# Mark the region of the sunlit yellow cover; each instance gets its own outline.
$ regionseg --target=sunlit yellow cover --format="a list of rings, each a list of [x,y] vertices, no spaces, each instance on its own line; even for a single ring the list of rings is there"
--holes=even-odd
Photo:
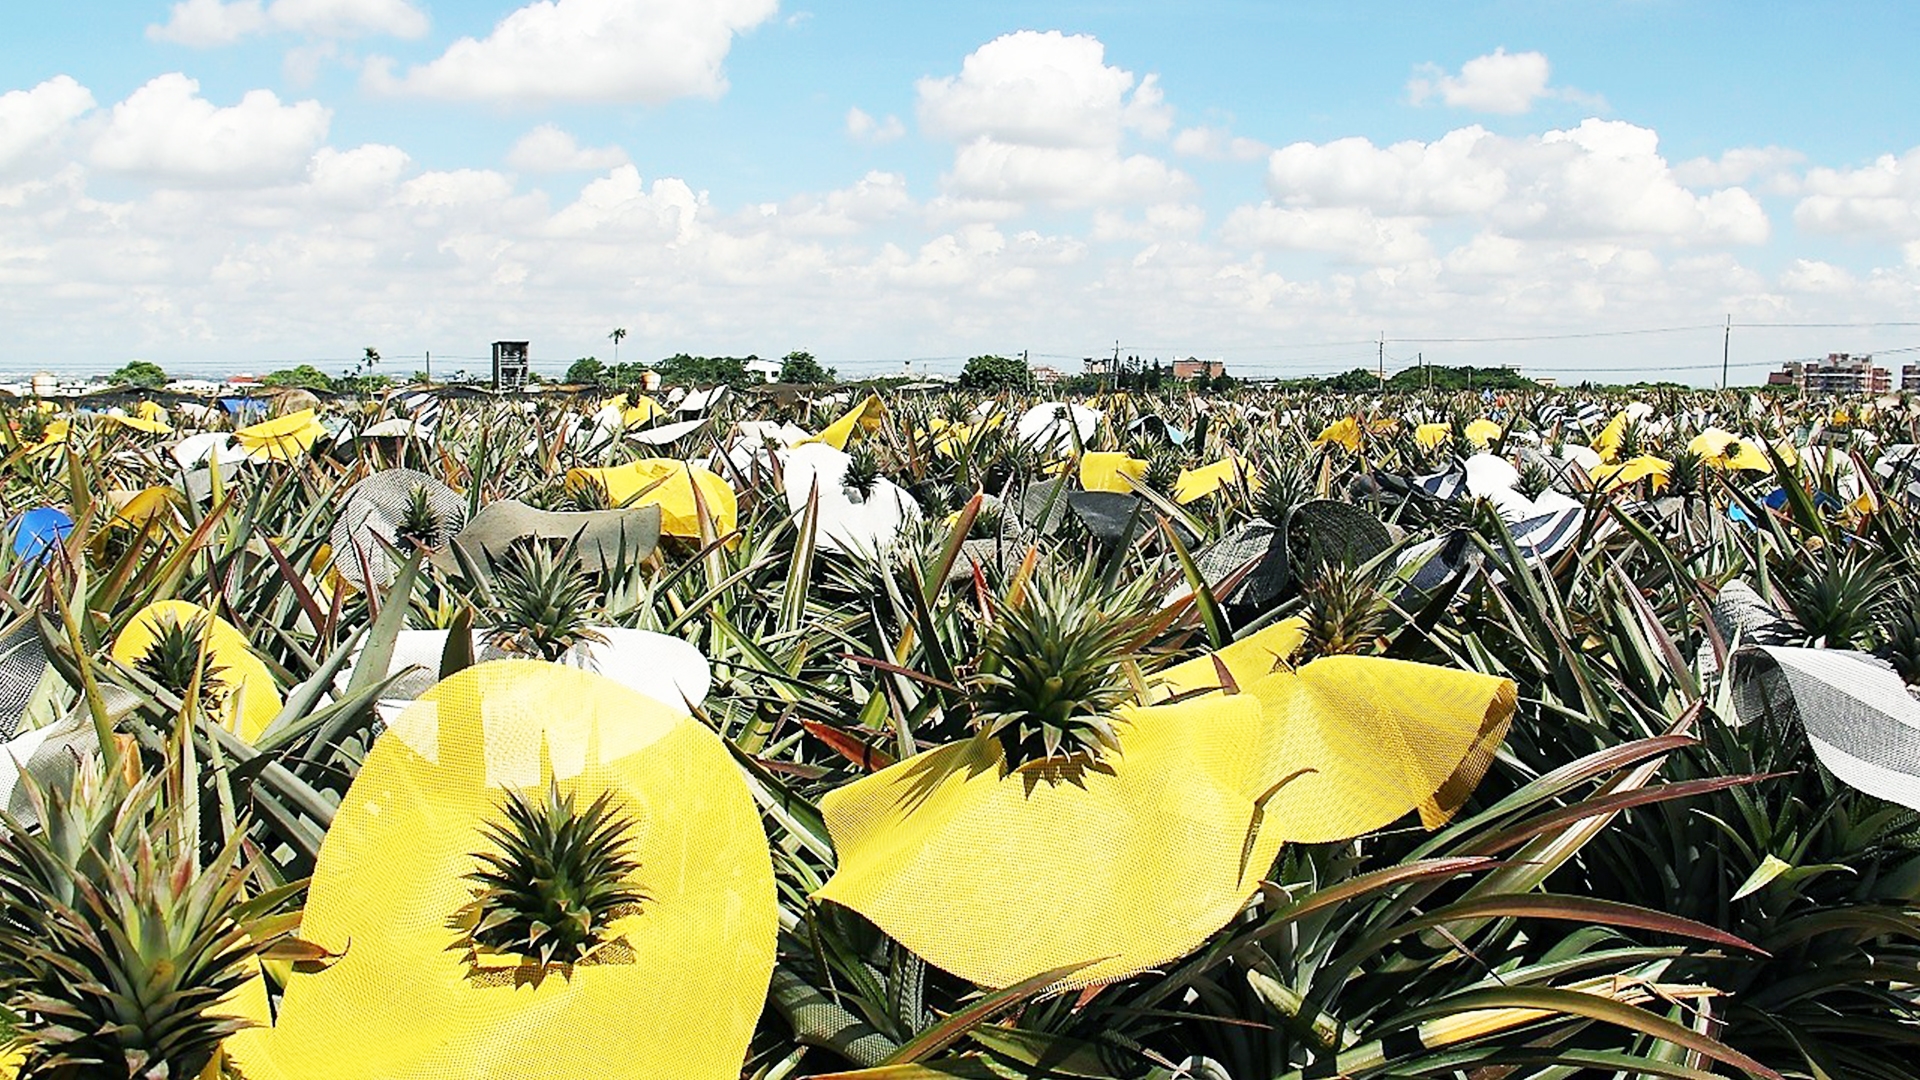
[[[663,534],[698,539],[701,535],[695,487],[718,536],[732,532],[737,522],[737,499],[728,481],[706,469],[676,459],[658,458],[637,460],[626,465],[606,468],[574,468],[567,473],[566,486],[575,491],[594,483],[604,488],[613,506],[661,505]]]
[[[1514,712],[1515,686],[1508,680],[1394,660],[1338,656],[1252,678],[1237,693],[1213,692],[1176,703],[1124,710],[1119,755],[1007,768],[998,741],[979,737],[919,755],[826,795],[820,804],[838,854],[839,870],[818,895],[856,910],[929,962],[984,986],[1006,986],[1056,968],[1085,963],[1067,982],[1094,984],[1164,964],[1188,954],[1241,910],[1285,841],[1314,842],[1358,836],[1418,810],[1435,825],[1480,780]],[[1280,630],[1256,649],[1223,662],[1254,674],[1289,630]]]
[[[340,808],[319,855],[300,937],[345,954],[324,971],[292,975],[274,1027],[245,1031],[227,1041],[229,1052],[248,1080],[583,1080],[602,1077],[737,1078],[766,995],[775,951],[776,902],[769,850],[754,803],[729,755],[712,732],[689,717],[598,675],[536,661],[506,660],[472,667],[440,683],[404,712],[376,744]],[[609,789],[637,824],[629,850],[640,859],[634,880],[647,897],[639,912],[610,924],[625,947],[602,949],[610,959],[531,976],[531,968],[475,970],[449,921],[470,899],[482,822],[496,815],[505,787],[534,788],[554,779],[582,805]]]
[[[308,450],[318,436],[325,433],[325,428],[320,425],[311,409],[303,409],[236,430],[233,435],[237,443],[255,459],[278,460],[289,460]]]
[[[1079,477],[1082,488],[1087,491],[1126,494],[1132,494],[1140,485],[1128,481],[1143,481],[1149,465],[1146,460],[1132,457],[1123,452],[1107,451],[1083,453],[1079,466]]]

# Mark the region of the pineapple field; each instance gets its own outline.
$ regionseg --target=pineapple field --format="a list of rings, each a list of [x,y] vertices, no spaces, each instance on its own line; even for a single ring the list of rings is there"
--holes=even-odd
[[[472,1080],[491,1078],[1286,1080],[1405,1077],[1906,1080],[1920,1073],[1920,400],[1672,390],[1324,393],[1243,387],[1224,393],[1107,393],[1062,402],[1011,391],[497,395],[421,387],[371,397],[281,394],[256,416],[160,397],[102,409],[0,397],[0,1075],[37,1079]]]

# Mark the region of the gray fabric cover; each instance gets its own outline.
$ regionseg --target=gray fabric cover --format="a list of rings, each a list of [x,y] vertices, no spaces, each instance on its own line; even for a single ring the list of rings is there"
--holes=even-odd
[[[1866,793],[1920,811],[1920,707],[1893,668],[1873,656],[1850,650],[1796,647],[1775,642],[1794,639],[1794,629],[1741,581],[1724,587],[1712,610],[1717,626],[1732,641],[1737,637],[1739,645],[1732,659],[1734,725],[1762,722],[1803,731],[1819,761],[1840,780]]]
[[[414,492],[424,490],[437,525],[428,546],[441,548],[460,531],[466,520],[466,500],[442,482],[426,474],[411,469],[391,469],[373,473],[348,490],[330,534],[334,567],[343,579],[363,590],[370,585],[384,587],[392,583],[398,567],[389,546],[394,544]]]
[[[623,550],[630,563],[653,553],[660,537],[661,509],[657,504],[618,510],[562,512],[541,510],[517,500],[505,499],[486,504],[431,562],[450,574],[460,568],[451,548],[457,545],[479,565],[485,566],[489,559],[497,559],[516,541],[528,538],[567,540],[580,536],[576,557],[583,568],[601,572],[617,562]]]
[[[16,735],[27,705],[47,668],[47,659],[38,629],[31,617],[20,621],[0,636],[0,741],[11,739]]]

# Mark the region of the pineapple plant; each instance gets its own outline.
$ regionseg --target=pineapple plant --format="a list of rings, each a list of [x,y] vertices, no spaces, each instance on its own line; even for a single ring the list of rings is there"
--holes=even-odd
[[[1872,629],[1872,620],[1892,593],[1895,582],[1887,562],[1879,556],[1829,544],[1822,547],[1817,557],[1805,552],[1779,569],[1777,578],[1793,615],[1813,640],[1834,648],[1859,648]]]
[[[1706,468],[1702,456],[1688,449],[1682,449],[1673,455],[1668,475],[1666,494],[1688,499],[1701,495],[1704,489]]]
[[[250,976],[255,959],[269,953],[281,935],[274,918],[288,890],[274,890],[249,899],[247,884],[256,867],[238,829],[202,863],[198,801],[180,792],[179,765],[135,781],[118,764],[90,758],[81,763],[71,788],[42,790],[25,779],[40,826],[34,829],[0,812],[0,995],[18,1020],[15,1036],[25,1053],[20,1075],[27,1080],[154,1080],[200,1075],[224,1038],[246,1024],[219,1011],[220,1003]]]
[[[1184,455],[1172,446],[1156,445],[1143,454],[1148,464],[1143,480],[1144,485],[1157,493],[1170,496],[1174,493],[1185,465]]]
[[[1385,598],[1376,587],[1371,575],[1361,572],[1342,560],[1331,560],[1321,566],[1315,578],[1302,588],[1306,629],[1303,651],[1309,658],[1370,652],[1379,641],[1385,626],[1388,605]]]
[[[403,551],[422,549],[437,549],[451,539],[448,524],[432,507],[428,490],[423,486],[416,486],[409,493],[395,534]]]
[[[1313,466],[1309,462],[1296,460],[1282,467],[1266,477],[1260,490],[1253,495],[1252,509],[1255,516],[1268,522],[1277,528],[1283,526],[1293,508],[1316,497],[1317,487]]]
[[[881,476],[881,471],[876,454],[865,441],[854,444],[848,452],[849,459],[842,481],[842,487],[848,499],[855,504],[865,503],[872,495]]]
[[[477,887],[470,937],[476,950],[537,958],[539,965],[578,963],[605,942],[610,922],[636,910],[647,897],[629,880],[640,864],[626,849],[636,821],[615,809],[611,792],[604,792],[581,809],[572,793],[563,794],[556,780],[537,796],[510,790],[500,808],[500,819],[482,824],[482,833],[495,850],[474,854],[482,868],[466,875]]]
[[[593,585],[575,559],[575,543],[570,542],[556,553],[554,546],[536,540],[515,544],[494,569],[495,626],[494,645],[507,651],[555,662],[578,643],[605,641],[604,636],[593,629]]]
[[[1010,769],[1030,762],[1083,755],[1093,757],[1119,749],[1117,709],[1136,695],[1145,648],[1159,628],[1146,578],[1117,589],[1106,586],[1088,563],[1070,575],[1037,574],[993,613],[980,643],[980,662],[965,684],[975,730],[1000,741]]]
[[[1520,478],[1514,488],[1520,493],[1530,499],[1537,499],[1551,489],[1554,476],[1552,469],[1544,462],[1536,458],[1528,458],[1519,468]]]
[[[163,689],[185,702],[193,691],[207,711],[216,712],[230,689],[223,678],[226,668],[214,666],[212,649],[203,648],[209,621],[203,617],[182,622],[170,612],[159,617],[152,647],[134,663],[137,671]]]

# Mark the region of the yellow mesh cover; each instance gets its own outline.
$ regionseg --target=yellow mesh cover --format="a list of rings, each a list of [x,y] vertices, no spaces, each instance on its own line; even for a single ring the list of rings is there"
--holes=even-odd
[[[1465,426],[1464,433],[1469,442],[1484,450],[1501,437],[1502,429],[1496,422],[1483,417],[1473,420]]]
[[[320,853],[301,932],[302,938],[345,954],[323,972],[291,976],[275,1027],[249,1030],[228,1040],[228,1051],[248,1080],[501,1080],[657,1077],[726,1080],[738,1077],[775,961],[776,901],[768,844],[751,797],[720,740],[697,721],[600,676],[558,665],[501,660],[472,667],[439,684],[404,712],[376,744],[341,806]],[[609,789],[638,825],[628,850],[641,861],[633,879],[648,897],[640,911],[610,924],[621,943],[601,950],[608,959],[517,981],[511,969],[474,969],[450,920],[472,897],[473,853],[488,845],[478,827],[497,814],[504,786],[543,786],[551,776],[582,805]]]
[[[1149,462],[1121,452],[1102,451],[1084,453],[1080,460],[1079,477],[1082,488],[1087,491],[1126,494],[1134,493],[1138,485],[1128,482],[1144,480]]]
[[[1357,452],[1361,446],[1362,431],[1357,417],[1348,416],[1327,426],[1314,440],[1316,446],[1324,446],[1334,444],[1340,445],[1349,450]]]
[[[158,631],[170,623],[187,628],[202,618],[208,620],[207,650],[211,667],[229,691],[222,709],[221,725],[251,744],[280,712],[284,702],[269,669],[252,651],[246,639],[234,626],[199,605],[180,600],[159,601],[141,610],[115,640],[110,652],[113,658],[130,666],[146,655],[155,642]]]
[[[826,795],[821,805],[839,857],[839,869],[818,896],[854,909],[933,964],[985,986],[1005,986],[1058,967],[1091,963],[1069,980],[1076,985],[1108,980],[1169,962],[1189,953],[1240,911],[1285,842],[1341,839],[1375,830],[1414,810],[1456,805],[1482,773],[1515,708],[1515,686],[1506,680],[1399,661],[1341,657],[1249,679],[1238,694],[1213,693],[1179,703],[1126,710],[1121,728],[1122,753],[1095,764],[1029,766],[1008,773],[997,741],[977,738],[915,757]],[[1260,663],[1250,652],[1227,663]]]
[[[236,430],[234,434],[235,441],[255,459],[290,460],[308,449],[318,436],[326,431],[317,421],[312,409],[304,409]]]
[[[737,501],[734,491],[723,478],[706,469],[671,458],[641,459],[622,466],[603,468],[576,468],[568,471],[565,482],[569,490],[578,490],[594,483],[604,488],[615,506],[643,506],[658,503],[662,512],[662,534],[698,539],[701,535],[695,487],[718,536],[733,532],[737,521]]]
[[[1590,471],[1590,477],[1602,490],[1611,491],[1650,478],[1656,491],[1666,486],[1671,469],[1671,463],[1663,459],[1649,455],[1641,455],[1623,463],[1615,464],[1603,464]]]
[[[1212,494],[1222,487],[1235,482],[1242,472],[1241,461],[1230,455],[1223,460],[1195,469],[1182,469],[1175,486],[1175,500],[1184,505]],[[1261,490],[1262,484],[1257,476],[1247,476],[1248,486],[1255,491]]]
[[[1445,444],[1451,438],[1451,426],[1444,423],[1424,423],[1417,426],[1414,432],[1414,438],[1421,447],[1428,449],[1435,449]]]
[[[843,451],[856,431],[867,432],[877,430],[886,415],[886,408],[876,395],[869,395],[850,411],[832,423],[818,436],[802,441],[825,443]]]

